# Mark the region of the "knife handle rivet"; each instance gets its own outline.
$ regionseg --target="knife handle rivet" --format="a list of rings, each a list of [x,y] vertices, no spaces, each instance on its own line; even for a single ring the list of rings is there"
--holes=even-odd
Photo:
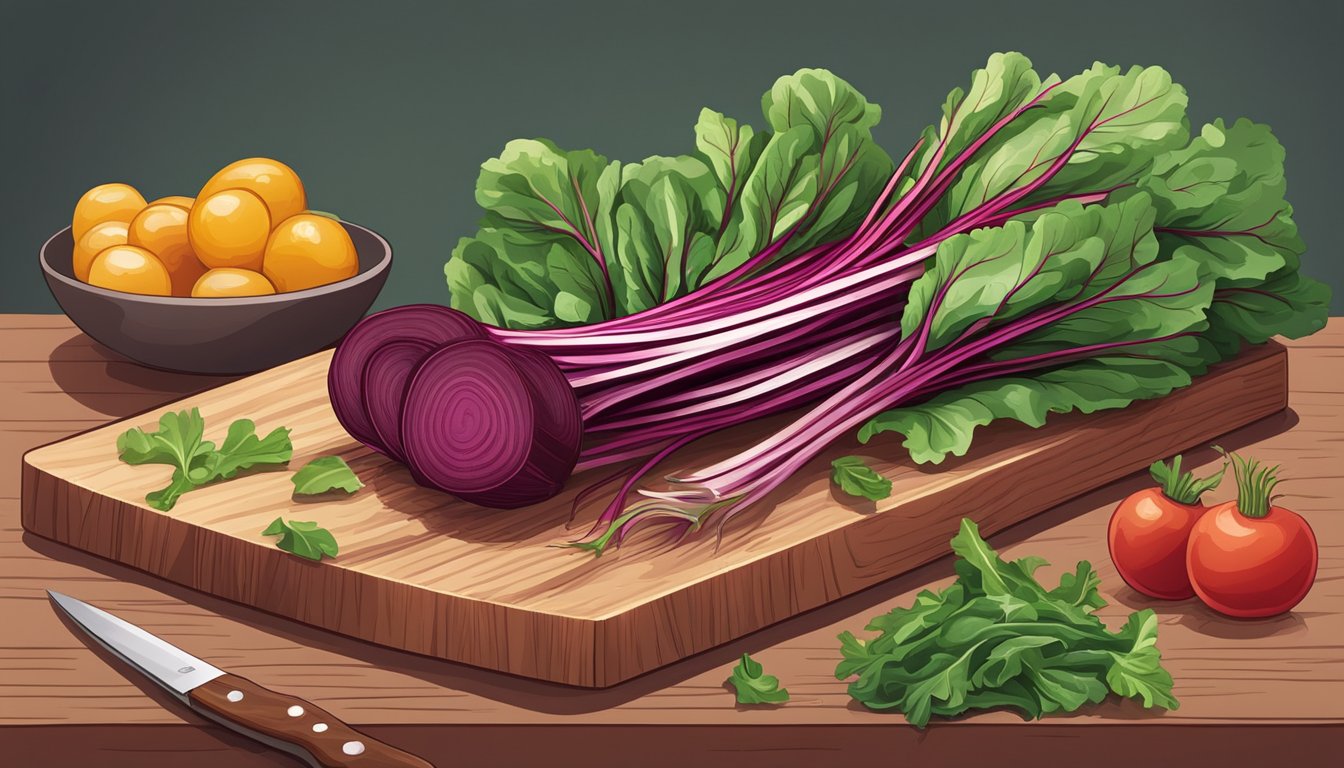
[[[304,710],[302,706],[296,705],[291,705],[287,710],[287,714],[291,717],[299,717],[304,714]]]
[[[227,701],[235,703],[241,701],[244,697],[243,691],[233,690],[226,695]]]
[[[342,745],[342,751],[347,755],[351,755],[352,756],[362,754],[365,749],[365,745],[360,741],[348,741]]]
[[[176,670],[180,674],[187,674],[196,670],[193,666],[185,666]]]
[[[317,733],[322,733],[328,730],[328,725],[324,723],[316,723],[312,726],[312,730]]]

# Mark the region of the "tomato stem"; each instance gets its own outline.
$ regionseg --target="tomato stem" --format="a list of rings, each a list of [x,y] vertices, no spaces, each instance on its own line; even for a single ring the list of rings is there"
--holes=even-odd
[[[1224,450],[1218,446],[1213,447],[1231,463],[1238,488],[1237,505],[1238,512],[1247,518],[1263,518],[1268,515],[1272,499],[1271,494],[1279,481],[1277,473],[1281,466],[1265,467],[1256,459],[1242,457]]]
[[[1164,495],[1177,503],[1189,505],[1197,504],[1202,494],[1216,488],[1219,484],[1226,469],[1226,463],[1216,474],[1203,478],[1195,478],[1191,472],[1181,472],[1182,456],[1178,454],[1172,458],[1170,465],[1158,460],[1150,466],[1150,475],[1161,488]]]

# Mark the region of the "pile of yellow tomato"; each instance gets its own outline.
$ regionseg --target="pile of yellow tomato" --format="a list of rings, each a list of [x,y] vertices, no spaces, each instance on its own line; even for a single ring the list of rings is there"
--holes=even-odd
[[[75,208],[72,222],[74,275],[83,282],[106,289],[148,295],[208,298],[254,296],[302,290],[353,277],[359,271],[356,250],[347,230],[334,218],[307,210],[306,194],[300,178],[288,165],[266,158],[250,158],[231,163],[210,178],[195,197],[170,196],[149,202],[132,186],[120,183],[101,184],[82,195]]]

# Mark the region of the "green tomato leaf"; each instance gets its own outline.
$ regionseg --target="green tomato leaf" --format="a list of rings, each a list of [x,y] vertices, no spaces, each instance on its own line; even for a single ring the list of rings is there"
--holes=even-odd
[[[776,676],[764,674],[762,666],[748,655],[744,653],[740,661],[733,669],[727,681],[735,689],[737,702],[741,704],[781,704],[789,700],[788,690],[780,687]]]
[[[343,458],[337,456],[325,456],[314,459],[306,464],[293,475],[292,480],[295,487],[294,495],[315,495],[334,490],[342,490],[348,493],[353,493],[364,486]]]
[[[283,550],[311,560],[318,561],[324,556],[335,558],[338,553],[338,546],[332,534],[313,521],[285,521],[278,517],[260,534],[265,536],[280,535],[277,546]]]
[[[836,458],[832,463],[832,480],[844,493],[875,501],[887,498],[892,491],[892,482],[880,475],[865,463],[862,458],[854,456]]]

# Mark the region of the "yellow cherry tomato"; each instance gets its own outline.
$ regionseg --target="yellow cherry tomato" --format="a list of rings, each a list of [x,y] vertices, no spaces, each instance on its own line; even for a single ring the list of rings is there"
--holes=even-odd
[[[95,257],[102,251],[114,245],[125,245],[128,241],[128,224],[117,221],[109,221],[94,225],[80,238],[74,243],[72,267],[75,278],[88,283],[90,267]]]
[[[271,227],[271,222],[267,207],[260,197],[245,189],[226,189],[207,196],[198,197],[189,214],[188,233],[191,249],[205,266],[213,268],[226,267],[259,270]]]
[[[115,245],[99,253],[91,265],[88,282],[93,285],[111,290],[148,295],[171,296],[171,280],[167,269],[153,254],[143,248],[127,245]]]
[[[134,187],[121,183],[110,183],[96,186],[86,192],[77,202],[72,219],[72,234],[77,242],[93,225],[107,221],[129,222],[146,204],[144,198]]]
[[[167,203],[152,203],[140,212],[129,226],[128,243],[148,250],[155,254],[168,270],[172,280],[172,295],[189,296],[196,281],[207,269],[193,254],[188,235],[189,210]]]
[[[149,205],[167,204],[190,210],[194,202],[194,198],[185,196],[165,196],[150,202]]]
[[[209,179],[200,191],[198,198],[205,198],[226,189],[245,189],[259,196],[265,204],[273,222],[279,222],[302,211],[307,207],[305,190],[299,176],[288,166],[273,159],[257,157],[239,160],[226,166]]]
[[[262,274],[251,270],[235,268],[215,268],[207,271],[197,280],[191,291],[191,296],[199,298],[213,298],[255,296],[272,294],[276,293],[275,288]]]
[[[207,272],[208,268],[192,255],[179,266],[177,270],[170,273],[172,284],[172,295],[180,297],[191,297],[196,282]]]
[[[358,272],[358,262],[355,246],[346,230],[339,222],[324,216],[309,214],[298,214],[280,223],[271,234],[266,247],[262,271],[280,292],[295,291],[327,284],[352,277]]]
[[[188,258],[193,258],[188,235],[188,210],[171,204],[151,204],[138,213],[129,225],[128,234],[128,244],[148,249],[164,263],[171,273]]]

